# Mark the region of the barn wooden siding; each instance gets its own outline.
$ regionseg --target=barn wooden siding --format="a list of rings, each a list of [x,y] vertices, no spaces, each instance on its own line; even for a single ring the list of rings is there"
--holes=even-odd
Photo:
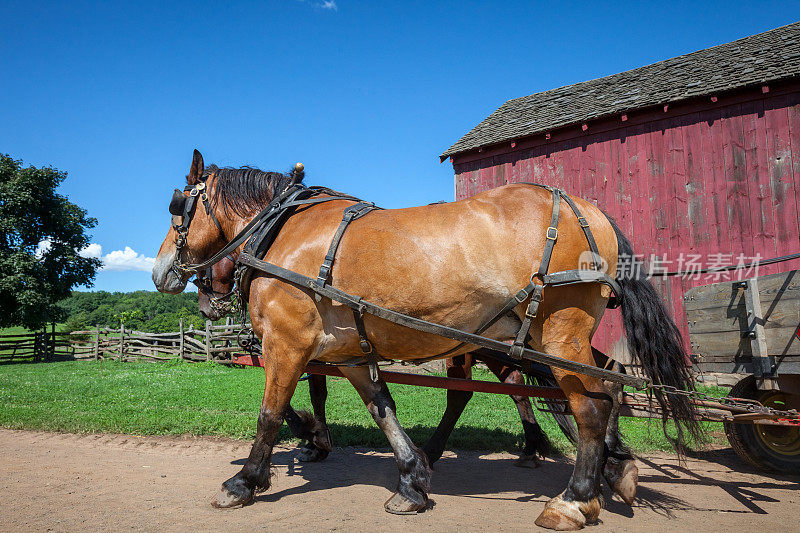
[[[676,260],[680,254],[700,254],[706,259],[714,253],[751,256],[770,258],[800,251],[800,82],[777,88],[761,87],[717,98],[708,98],[634,114],[617,116],[515,142],[453,156],[457,200],[503,184],[529,181],[555,186],[595,203],[616,219],[625,233],[631,238],[637,253],[663,255]],[[656,285],[674,315],[689,348],[682,294],[691,287],[732,277],[655,280]],[[601,350],[614,352],[620,348],[621,325],[618,310],[607,313],[593,343]],[[760,268],[759,275],[800,269],[800,260]]]

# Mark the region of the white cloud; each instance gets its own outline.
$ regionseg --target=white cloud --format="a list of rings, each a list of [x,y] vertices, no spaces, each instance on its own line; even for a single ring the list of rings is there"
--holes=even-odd
[[[37,259],[41,259],[49,250],[51,247],[51,240],[43,240],[38,243],[34,254]]]
[[[307,3],[313,7],[333,11],[338,11],[338,6],[335,0],[297,0],[302,3]]]
[[[155,262],[155,258],[147,257],[143,254],[138,253],[128,246],[121,250],[112,251],[107,254],[103,255],[101,245],[96,243],[91,243],[79,252],[81,257],[101,259],[102,263],[101,270],[114,271],[140,271],[151,272]],[[51,248],[51,241],[47,240],[42,240],[37,246],[36,250],[34,251],[35,257],[40,258]]]
[[[155,258],[145,256],[136,252],[127,245],[124,250],[116,250],[102,256],[101,259],[103,263],[102,270],[115,271],[130,271],[130,270],[151,272],[155,262]]]
[[[78,253],[80,256],[88,258],[100,258],[102,255],[102,249],[101,245],[95,243],[91,243]]]

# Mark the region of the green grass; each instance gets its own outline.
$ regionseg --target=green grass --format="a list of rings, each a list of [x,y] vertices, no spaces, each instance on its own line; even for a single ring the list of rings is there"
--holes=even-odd
[[[181,363],[59,362],[0,366],[0,427],[71,432],[104,432],[143,435],[211,435],[250,440],[255,434],[256,417],[264,384],[263,370],[255,368],[231,368],[211,363]],[[520,419],[512,401],[506,396],[475,393],[448,444],[449,448],[516,451],[522,443]],[[351,385],[345,379],[329,378],[327,412],[335,443],[340,446],[351,445],[386,447],[387,441],[370,417]],[[421,444],[426,441],[440,419],[446,403],[445,390],[390,384],[400,420],[414,441]],[[628,443],[637,451],[668,450],[672,448],[661,432],[659,420],[622,419],[621,427]],[[572,453],[573,449],[547,414],[539,414],[538,419],[561,452]],[[295,408],[311,408],[305,380],[299,385],[292,402]],[[714,441],[720,441],[720,424],[706,424]],[[476,379],[494,380],[487,372],[476,369]],[[282,440],[291,440],[285,425],[278,436]],[[719,389],[711,393],[721,394],[725,390]]]

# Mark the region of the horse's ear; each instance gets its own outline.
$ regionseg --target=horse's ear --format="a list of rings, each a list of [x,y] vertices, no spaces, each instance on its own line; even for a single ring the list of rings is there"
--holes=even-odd
[[[193,186],[200,182],[204,172],[204,165],[203,158],[200,152],[196,148],[193,154],[193,158],[189,173],[187,177],[187,185]]]

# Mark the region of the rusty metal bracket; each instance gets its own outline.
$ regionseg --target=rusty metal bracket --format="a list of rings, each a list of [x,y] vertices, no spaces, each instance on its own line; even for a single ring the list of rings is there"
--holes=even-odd
[[[752,359],[753,373],[760,389],[774,389],[774,379],[778,376],[777,367],[774,356],[769,355],[764,328],[764,319],[761,305],[757,278],[752,278],[738,284],[739,288],[743,289],[745,299],[747,327],[746,335],[750,340]]]

